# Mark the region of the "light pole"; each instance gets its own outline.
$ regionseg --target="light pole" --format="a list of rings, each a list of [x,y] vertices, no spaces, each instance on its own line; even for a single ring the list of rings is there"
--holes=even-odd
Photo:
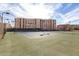
[[[5,27],[6,24],[5,23],[4,14],[9,15],[9,14],[13,16],[15,16],[7,11],[4,12],[1,12],[1,26],[0,31],[1,35],[1,39],[3,39],[6,32],[6,25]],[[7,19],[8,23],[10,22],[8,20],[10,19]],[[9,17],[8,15],[7,17]]]
[[[2,12],[2,23],[5,23],[3,22],[4,20],[4,14],[11,14],[8,12]]]
[[[2,17],[1,15],[2,20],[1,18],[2,28],[2,39],[3,39],[6,32],[6,25],[4,19],[4,14],[9,14],[9,12],[2,12]]]

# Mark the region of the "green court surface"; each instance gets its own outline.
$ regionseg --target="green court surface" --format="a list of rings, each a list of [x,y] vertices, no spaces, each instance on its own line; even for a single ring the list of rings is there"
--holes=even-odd
[[[7,32],[3,40],[2,38],[0,41],[0,55],[4,55],[2,56],[6,55],[11,56],[73,56],[71,55],[76,56],[78,55],[79,57],[79,32],[55,32],[57,31],[53,32],[55,31],[51,32],[51,36],[50,33],[48,36],[40,38],[29,38],[28,36],[24,36],[13,32]]]

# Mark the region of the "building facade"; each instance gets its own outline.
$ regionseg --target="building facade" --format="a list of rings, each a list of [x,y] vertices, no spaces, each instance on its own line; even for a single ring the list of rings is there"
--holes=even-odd
[[[35,29],[42,30],[56,30],[56,20],[48,19],[32,19],[28,18],[30,19],[26,18],[16,18],[15,21],[15,28],[18,29],[30,29],[37,30]]]

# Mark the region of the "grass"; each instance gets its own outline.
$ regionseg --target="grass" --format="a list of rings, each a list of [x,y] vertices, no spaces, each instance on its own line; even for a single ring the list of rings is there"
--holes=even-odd
[[[64,56],[62,55],[67,56],[77,56],[78,55],[79,57],[79,32],[50,32],[53,34],[48,36],[49,37],[39,38],[35,38],[31,39],[26,36],[26,37],[16,33],[11,33],[13,32],[9,33],[11,32],[7,32],[4,38],[5,39],[0,40],[0,55],[16,56]]]

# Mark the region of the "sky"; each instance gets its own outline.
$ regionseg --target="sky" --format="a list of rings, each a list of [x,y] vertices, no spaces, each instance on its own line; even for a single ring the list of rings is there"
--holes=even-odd
[[[49,19],[55,19],[57,22],[57,24],[69,24],[67,23],[74,24],[79,24],[79,3],[0,3],[0,13],[1,17],[3,12],[7,12],[11,13],[10,14],[6,14],[4,13],[3,16],[5,20],[6,21],[3,22],[11,23],[9,24],[14,24],[14,19],[17,17],[30,18],[34,18]],[[7,18],[9,21],[6,20]]]

